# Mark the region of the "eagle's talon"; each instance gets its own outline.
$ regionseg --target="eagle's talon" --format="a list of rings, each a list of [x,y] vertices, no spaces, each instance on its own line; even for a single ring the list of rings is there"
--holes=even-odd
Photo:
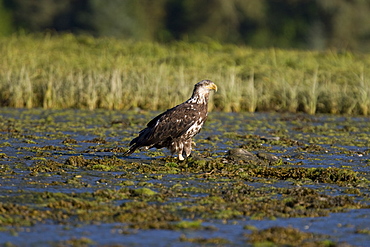
[[[178,157],[179,161],[181,161],[185,160],[183,156],[181,155],[183,154],[179,154]]]

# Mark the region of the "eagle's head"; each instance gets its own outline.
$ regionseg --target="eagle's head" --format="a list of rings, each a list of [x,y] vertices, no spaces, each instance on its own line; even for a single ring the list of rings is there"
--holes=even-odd
[[[216,84],[209,80],[203,80],[195,84],[192,96],[188,101],[189,103],[206,104],[208,103],[209,94],[211,90],[217,91],[217,87]]]
[[[202,91],[210,93],[208,92],[212,90],[218,91],[217,90],[217,85],[213,82],[209,80],[203,80],[201,81],[196,84],[195,83],[194,91],[198,91],[200,92]]]

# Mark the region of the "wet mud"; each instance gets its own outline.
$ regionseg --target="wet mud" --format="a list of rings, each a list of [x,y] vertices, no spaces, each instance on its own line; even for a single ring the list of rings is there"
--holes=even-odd
[[[207,122],[200,134],[195,138],[196,146],[192,156],[184,161],[180,161],[170,156],[168,151],[152,149],[147,151],[136,152],[129,157],[122,156],[129,142],[156,112],[138,112],[66,110],[46,110],[38,109],[26,110],[1,108],[0,116],[0,245],[7,246],[220,246],[365,246],[370,240],[370,183],[370,119],[365,117],[321,115],[258,113],[253,114],[211,113]]]

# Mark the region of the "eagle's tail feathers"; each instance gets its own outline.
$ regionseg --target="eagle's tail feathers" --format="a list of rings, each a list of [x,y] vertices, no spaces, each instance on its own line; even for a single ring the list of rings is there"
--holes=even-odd
[[[137,145],[134,145],[130,147],[127,151],[123,153],[123,156],[128,156],[132,154],[138,147]]]

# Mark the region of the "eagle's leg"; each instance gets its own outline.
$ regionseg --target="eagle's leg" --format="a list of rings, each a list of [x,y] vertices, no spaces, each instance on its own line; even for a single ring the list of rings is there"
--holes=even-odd
[[[184,159],[183,155],[184,149],[184,143],[180,141],[176,140],[178,141],[173,141],[169,147],[168,147],[170,150],[172,154],[176,154],[178,155],[178,159],[181,161],[185,160]]]
[[[189,157],[191,153],[192,149],[192,143],[193,143],[191,138],[187,140],[184,143],[183,154],[187,157]]]
[[[177,154],[178,152],[178,158],[181,162],[182,161],[186,158],[183,157],[184,150],[186,147],[186,141],[184,142],[179,142],[178,145]]]

